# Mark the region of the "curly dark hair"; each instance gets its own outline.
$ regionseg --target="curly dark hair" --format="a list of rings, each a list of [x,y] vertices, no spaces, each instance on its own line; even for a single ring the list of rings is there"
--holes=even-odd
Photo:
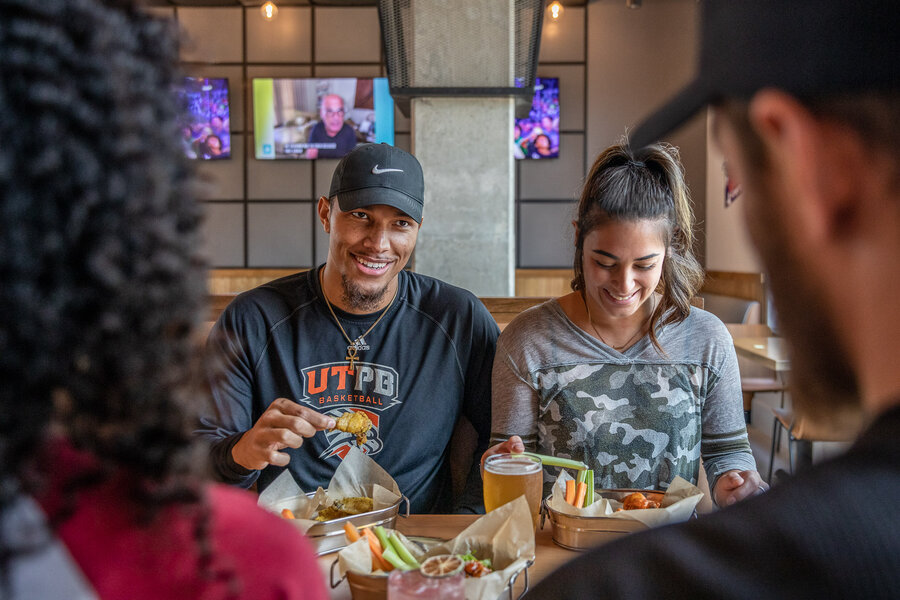
[[[177,32],[173,23],[151,16],[131,2],[88,0],[0,0],[0,382],[0,510],[5,509],[17,491],[35,486],[27,468],[41,448],[51,422],[60,426],[72,444],[100,458],[102,474],[123,468],[134,475],[132,497],[149,511],[170,502],[202,502],[196,467],[203,464],[203,453],[192,449],[190,406],[204,393],[197,357],[198,330],[205,305],[206,268],[199,251],[202,207],[196,200],[194,174],[179,142],[183,111],[173,92],[177,79]]]
[[[614,221],[652,220],[661,222],[666,251],[659,288],[662,298],[651,315],[649,335],[654,346],[662,352],[656,336],[657,327],[683,321],[690,314],[691,302],[703,281],[703,270],[693,253],[693,212],[677,148],[666,144],[656,144],[635,150],[624,140],[603,151],[594,162],[588,175],[577,207],[573,291],[584,291],[583,247],[586,236],[599,226]]]

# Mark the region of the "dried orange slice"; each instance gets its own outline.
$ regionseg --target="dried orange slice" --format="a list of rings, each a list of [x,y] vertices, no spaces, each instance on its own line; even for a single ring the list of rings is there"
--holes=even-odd
[[[430,577],[442,577],[451,575],[460,571],[463,567],[464,563],[457,555],[436,555],[428,558],[421,563],[420,571],[424,575]]]

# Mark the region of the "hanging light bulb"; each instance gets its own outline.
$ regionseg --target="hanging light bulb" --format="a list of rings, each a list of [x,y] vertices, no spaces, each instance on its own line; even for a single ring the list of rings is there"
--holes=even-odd
[[[271,21],[277,16],[278,12],[278,8],[273,1],[267,1],[261,6],[260,11],[263,18],[267,21]]]
[[[562,4],[558,0],[554,0],[548,7],[547,10],[553,20],[558,20],[564,10]]]

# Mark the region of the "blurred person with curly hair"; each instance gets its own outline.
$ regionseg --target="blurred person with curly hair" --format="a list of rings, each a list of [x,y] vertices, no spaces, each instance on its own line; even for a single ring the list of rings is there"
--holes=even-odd
[[[289,524],[257,507],[254,497],[241,490],[203,482],[208,453],[193,444],[191,404],[207,393],[195,358],[205,296],[205,266],[199,255],[201,207],[195,200],[193,175],[181,147],[178,125],[182,112],[171,92],[178,80],[176,37],[171,23],[149,16],[130,2],[90,0],[0,0],[0,357],[0,598],[208,599],[219,598],[325,598],[324,585],[309,543]]]

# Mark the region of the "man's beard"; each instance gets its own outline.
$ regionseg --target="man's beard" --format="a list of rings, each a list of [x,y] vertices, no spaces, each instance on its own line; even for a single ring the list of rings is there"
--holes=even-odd
[[[374,292],[366,292],[353,282],[346,275],[342,274],[341,277],[343,292],[342,297],[345,303],[355,310],[369,312],[375,311],[384,298],[388,289],[388,285]]]
[[[775,203],[790,200],[781,198],[774,185],[763,185],[764,174],[757,174],[758,190],[745,189],[748,204],[747,220],[750,231],[768,274],[777,314],[779,328],[791,347],[791,362],[790,389],[793,406],[798,413],[820,422],[832,422],[859,410],[858,381],[826,310],[820,303],[820,288],[798,257],[790,242],[792,233],[786,219],[776,211]]]

